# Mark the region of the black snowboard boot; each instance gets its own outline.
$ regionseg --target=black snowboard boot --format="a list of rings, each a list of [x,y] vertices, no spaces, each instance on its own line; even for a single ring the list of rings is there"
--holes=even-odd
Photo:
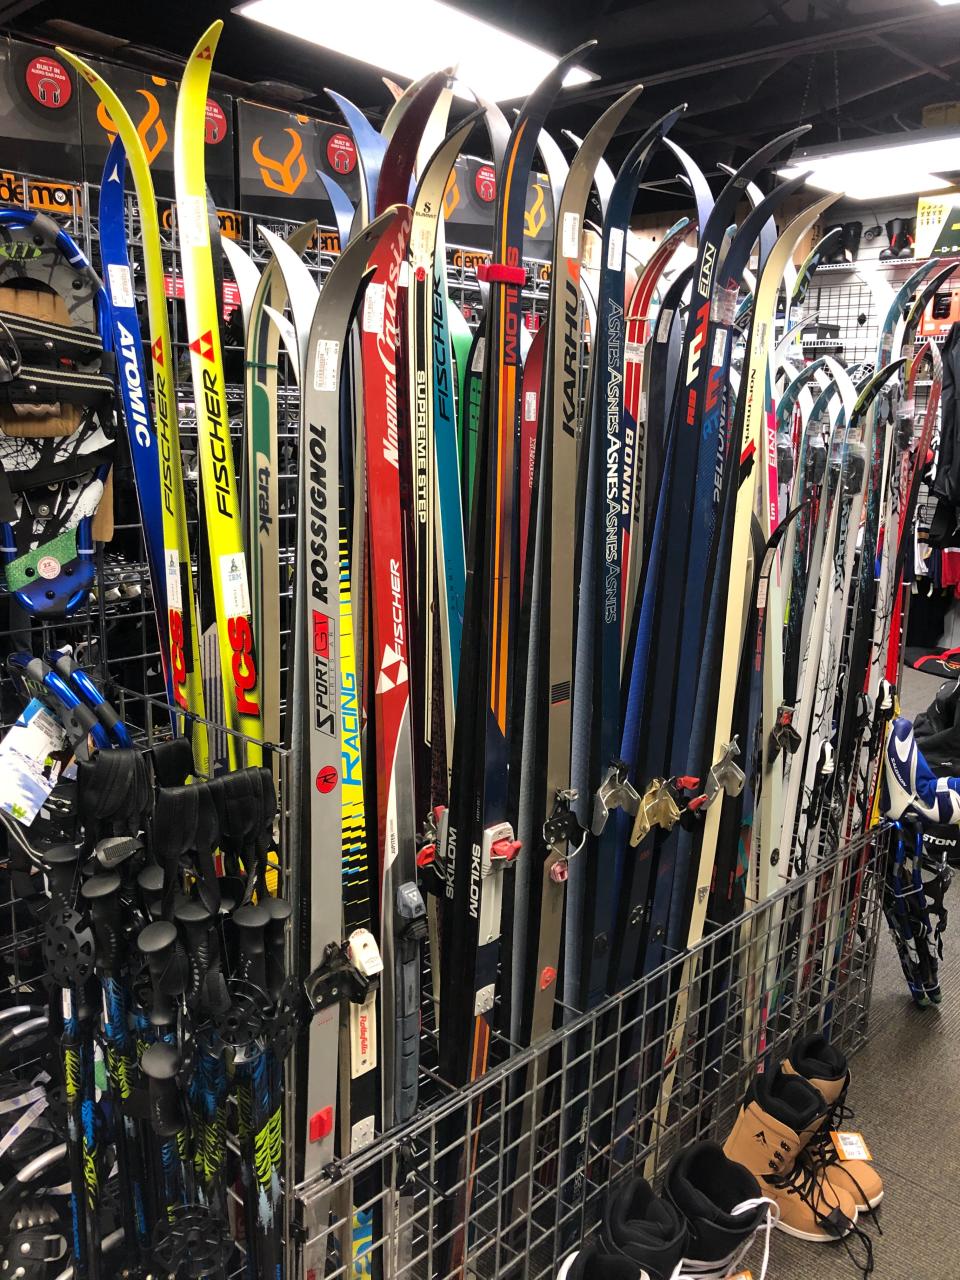
[[[653,1280],[643,1271],[638,1269],[638,1264],[624,1255],[604,1253],[602,1247],[595,1240],[591,1240],[575,1253],[571,1254],[562,1262],[557,1274],[557,1280]]]
[[[841,242],[844,260],[851,263],[857,260],[863,228],[862,221],[851,221],[842,225]]]
[[[687,1238],[682,1271],[694,1273],[703,1280],[721,1280],[735,1272],[759,1232],[765,1233],[763,1265],[754,1273],[759,1277],[766,1275],[770,1232],[775,1220],[775,1204],[762,1190],[754,1175],[742,1165],[728,1158],[718,1143],[698,1142],[679,1152],[668,1167],[665,1180],[665,1194],[687,1223]]]
[[[685,1223],[672,1203],[657,1196],[643,1177],[637,1177],[621,1185],[612,1188],[608,1198],[602,1228],[602,1237],[608,1248],[629,1258],[654,1280],[670,1280],[685,1252],[686,1234]]]
[[[888,260],[911,256],[912,250],[912,241],[909,236],[907,222],[901,218],[890,219],[885,224],[888,244],[879,254],[880,260]]]

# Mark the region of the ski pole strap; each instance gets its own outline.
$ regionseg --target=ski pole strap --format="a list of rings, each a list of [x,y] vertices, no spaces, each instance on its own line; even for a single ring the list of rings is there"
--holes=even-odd
[[[514,285],[522,287],[527,283],[527,272],[523,266],[492,262],[480,263],[477,268],[477,278],[481,283]]]

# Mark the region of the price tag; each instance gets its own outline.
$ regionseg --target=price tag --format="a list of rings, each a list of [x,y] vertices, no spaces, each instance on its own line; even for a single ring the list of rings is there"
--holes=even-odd
[[[643,354],[643,344],[633,341],[627,341],[624,349],[626,363],[641,363]]]
[[[52,713],[37,699],[32,699],[0,743],[0,775],[5,780],[0,807],[25,826],[30,825],[59,780],[64,761],[50,758],[65,750],[67,738],[64,728]]]
[[[181,248],[194,248],[207,246],[209,239],[209,229],[207,203],[204,196],[185,196],[177,202],[177,216]]]
[[[472,372],[477,373],[482,371],[484,366],[485,346],[485,338],[481,336],[478,340],[476,344],[472,366]]]
[[[227,617],[250,616],[249,590],[244,556],[242,552],[220,556],[220,574],[224,608]]]
[[[656,334],[656,342],[661,343],[666,341],[669,334],[673,316],[672,310],[668,309],[662,309],[659,315]]]
[[[339,340],[318,340],[316,348],[314,371],[314,389],[319,392],[329,393],[336,390],[339,359],[340,344]]]
[[[528,391],[524,396],[524,420],[528,422],[534,422],[537,418],[537,393]]]
[[[608,250],[608,269],[618,271],[622,268],[625,236],[622,228],[613,227],[610,231]]]
[[[111,300],[115,306],[123,308],[131,308],[135,307],[135,301],[130,269],[126,264],[116,264],[110,263],[108,267],[108,281]]]
[[[831,1131],[830,1136],[841,1161],[857,1160],[871,1162],[872,1156],[861,1133],[852,1131]]]
[[[561,237],[562,243],[562,255],[566,258],[578,259],[580,250],[580,218],[578,213],[567,211],[563,216]]]
[[[719,329],[715,335],[712,359],[711,363],[713,367],[717,367],[721,365],[725,354],[727,337],[727,331],[724,329]]]
[[[385,309],[386,283],[370,283],[367,287],[364,299],[362,326],[364,332],[373,333],[378,333],[382,331]]]
[[[182,611],[182,597],[179,552],[172,547],[167,553],[165,567],[165,572],[167,599],[168,608],[178,611]]]

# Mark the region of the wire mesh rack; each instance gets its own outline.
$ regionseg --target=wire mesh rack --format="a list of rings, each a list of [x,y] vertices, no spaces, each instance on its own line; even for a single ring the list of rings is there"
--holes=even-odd
[[[565,1024],[537,1045],[514,1053],[464,1091],[447,1090],[432,1072],[423,1089],[440,1095],[414,1120],[299,1189],[289,1275],[310,1279],[363,1276],[439,1280],[455,1275],[547,1279],[567,1252],[596,1229],[608,1188],[624,1175],[642,1170],[656,1182],[677,1149],[694,1140],[726,1137],[749,1079],[764,1062],[783,1054],[796,1036],[820,1027],[849,1055],[865,1042],[880,919],[880,888],[889,837],[880,827],[869,837],[838,850],[696,946],[584,1015],[557,1009]]]

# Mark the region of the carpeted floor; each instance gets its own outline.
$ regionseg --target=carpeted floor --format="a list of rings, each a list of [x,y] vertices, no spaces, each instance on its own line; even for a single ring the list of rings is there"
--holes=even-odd
[[[878,1215],[882,1236],[872,1224],[866,1227],[874,1242],[875,1280],[945,1280],[956,1273],[960,1214],[960,909],[948,926],[942,970],[944,999],[940,1007],[919,1011],[909,998],[893,945],[885,933],[881,939],[871,1010],[869,1044],[851,1061],[852,1081],[849,1100],[857,1112],[853,1127],[863,1131],[885,1185],[885,1198]],[[840,1245],[815,1246],[774,1232],[768,1280],[856,1280],[858,1268]],[[904,673],[902,712],[911,718],[931,702],[942,680],[907,669]],[[747,1261],[755,1278],[759,1276],[760,1254],[755,1248]]]

